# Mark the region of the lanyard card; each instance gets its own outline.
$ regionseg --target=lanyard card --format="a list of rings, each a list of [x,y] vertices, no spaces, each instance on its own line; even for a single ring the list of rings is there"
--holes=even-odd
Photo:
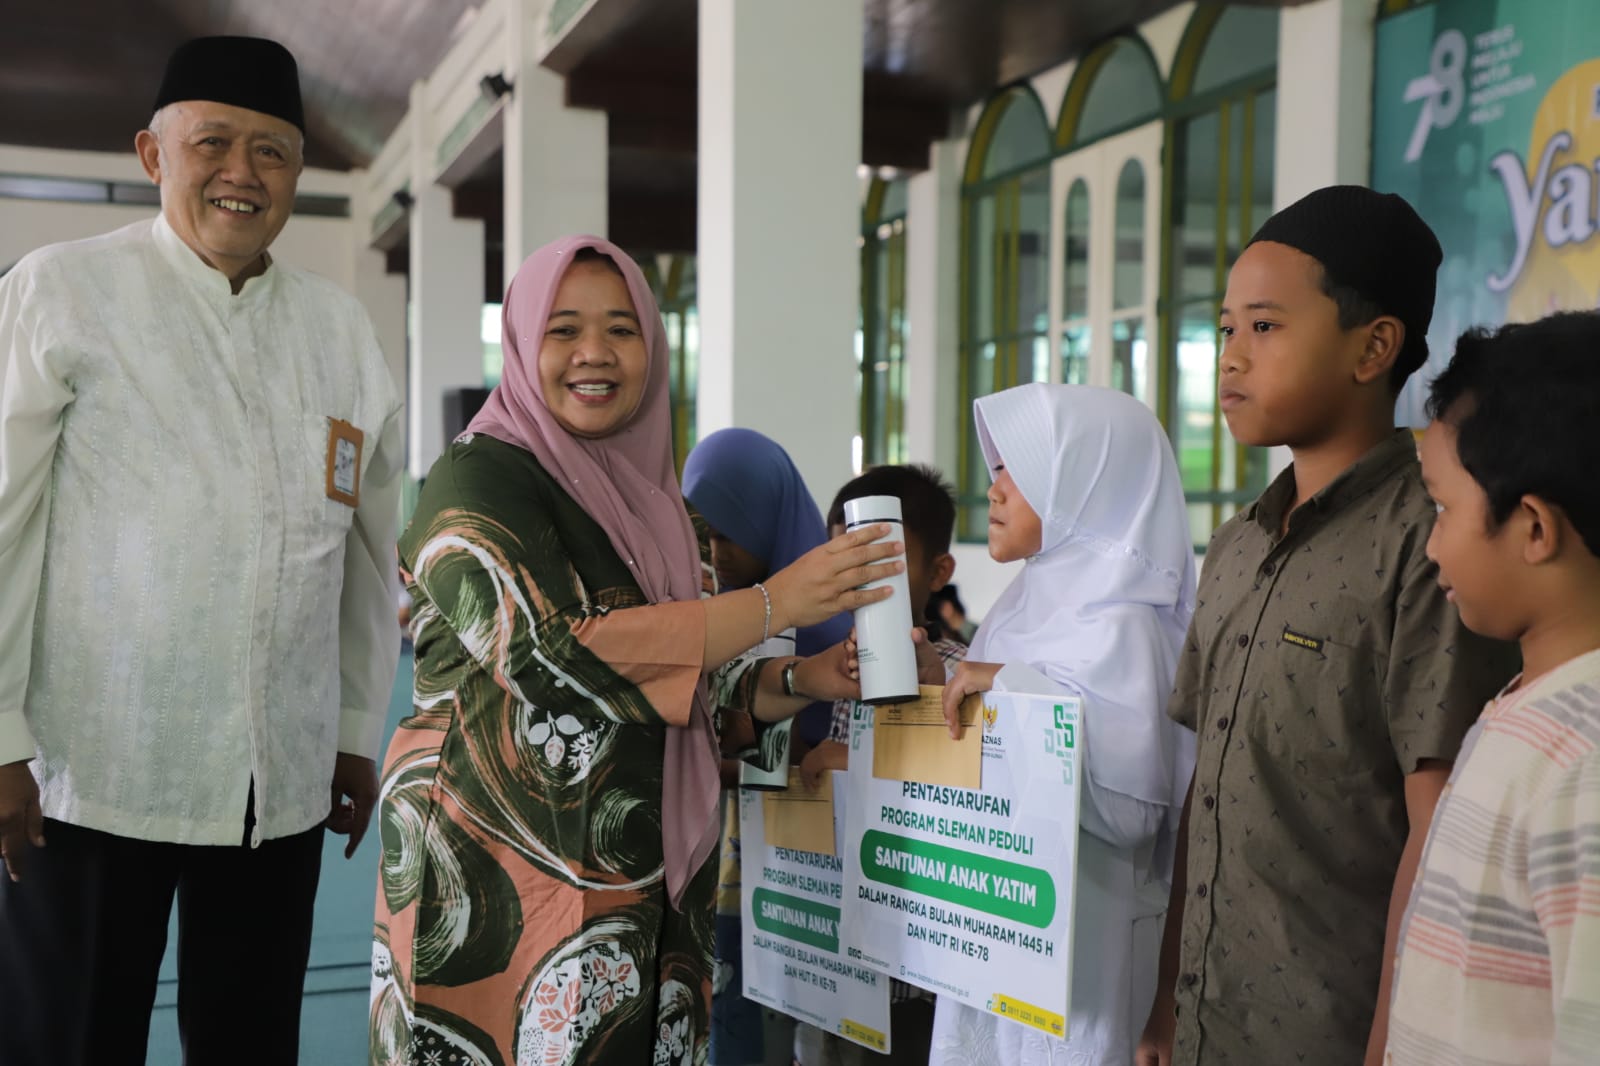
[[[326,496],[354,508],[359,506],[361,457],[364,439],[362,430],[342,420],[329,418],[329,435],[326,474]]]

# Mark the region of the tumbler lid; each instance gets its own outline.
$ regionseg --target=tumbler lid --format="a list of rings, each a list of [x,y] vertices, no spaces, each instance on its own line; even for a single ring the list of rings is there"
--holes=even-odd
[[[846,529],[850,530],[860,526],[887,522],[896,524],[904,522],[900,497],[884,495],[857,497],[844,503],[844,513]]]

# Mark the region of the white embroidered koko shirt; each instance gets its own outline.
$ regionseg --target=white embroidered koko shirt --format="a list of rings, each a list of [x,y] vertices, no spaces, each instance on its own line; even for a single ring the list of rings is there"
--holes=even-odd
[[[335,753],[376,756],[397,660],[395,529],[401,460],[399,400],[368,318],[356,300],[315,275],[275,263],[236,294],[158,218],[92,239],[42,248],[21,260],[0,285],[0,764],[32,758],[46,817],[123,836],[193,844],[238,844],[251,780],[256,784],[258,841],[305,831],[327,816]],[[342,419],[363,432],[359,507],[328,498],[329,419]]]

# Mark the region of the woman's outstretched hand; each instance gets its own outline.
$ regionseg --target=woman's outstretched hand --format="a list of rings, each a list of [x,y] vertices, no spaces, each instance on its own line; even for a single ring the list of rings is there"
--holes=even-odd
[[[836,615],[889,598],[893,591],[887,586],[869,590],[859,588],[863,585],[892,576],[904,570],[904,560],[881,561],[903,553],[902,542],[873,543],[890,532],[890,526],[879,524],[847,533],[815,548],[767,580],[765,585],[772,600],[772,631],[817,624]]]

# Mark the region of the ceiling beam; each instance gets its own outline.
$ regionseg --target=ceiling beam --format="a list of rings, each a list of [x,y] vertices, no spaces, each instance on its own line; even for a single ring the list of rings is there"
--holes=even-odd
[[[684,57],[683,68],[657,74],[630,64],[589,64],[567,77],[565,102],[568,107],[594,109],[660,118],[680,118],[687,115],[691,120],[697,115],[698,99],[694,56]],[[690,80],[683,80],[685,71]]]
[[[862,161],[864,165],[876,168],[891,168],[908,171],[921,171],[929,168],[931,161],[931,150],[929,141],[911,138],[883,137],[874,139],[864,139]]]
[[[570,74],[594,52],[603,48],[614,33],[624,28],[646,9],[649,0],[601,0],[564,29],[560,37],[541,61],[543,66],[562,74]]]
[[[930,164],[930,147],[933,142],[947,136],[951,128],[951,108],[942,101],[896,95],[881,81],[868,83],[863,114],[863,137],[862,162],[869,166],[888,167],[911,170],[926,170]]]
[[[671,156],[694,158],[697,151],[697,123],[692,112],[686,120],[680,117],[662,118],[647,117],[625,112],[613,112],[608,115],[608,146],[613,149],[631,149]]]
[[[501,179],[498,174],[464,183],[452,189],[452,213],[454,217],[483,220],[488,228],[498,228],[503,226],[504,210]]]
[[[621,247],[640,254],[654,252],[694,252],[696,245],[697,221],[697,205],[694,190],[687,193],[653,193],[613,191],[608,207],[608,228],[610,239]]]

